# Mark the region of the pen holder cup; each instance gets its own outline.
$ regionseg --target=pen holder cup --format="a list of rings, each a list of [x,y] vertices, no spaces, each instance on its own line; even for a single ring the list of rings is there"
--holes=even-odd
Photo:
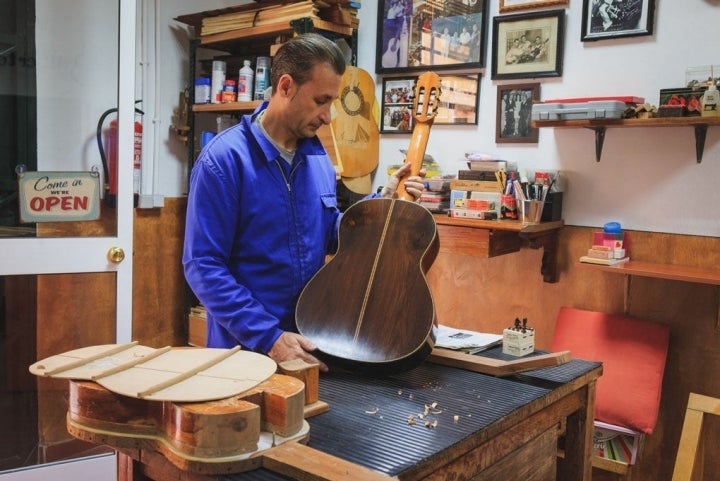
[[[540,223],[543,209],[544,205],[543,201],[539,200],[524,200],[520,203],[521,211],[521,217],[522,223],[527,224],[535,224]]]

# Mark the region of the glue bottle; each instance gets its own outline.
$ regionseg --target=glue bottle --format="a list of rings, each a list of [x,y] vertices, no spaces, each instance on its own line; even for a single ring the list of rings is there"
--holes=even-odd
[[[253,85],[254,72],[251,66],[251,60],[244,60],[244,65],[239,71],[238,84],[237,88],[238,100],[242,102],[251,101],[253,98],[253,91],[254,83]]]

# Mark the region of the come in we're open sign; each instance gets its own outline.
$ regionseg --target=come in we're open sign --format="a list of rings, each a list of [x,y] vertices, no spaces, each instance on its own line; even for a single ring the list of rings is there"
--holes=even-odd
[[[95,220],[99,218],[100,212],[100,187],[99,176],[89,172],[24,172],[18,177],[20,202],[20,220],[25,223],[40,222],[79,221]]]

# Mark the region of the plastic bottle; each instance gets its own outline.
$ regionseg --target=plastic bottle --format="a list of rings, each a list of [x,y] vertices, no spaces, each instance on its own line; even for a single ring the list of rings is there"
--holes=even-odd
[[[701,116],[720,116],[720,93],[717,88],[713,80],[703,95],[702,102],[702,109]]]
[[[237,92],[238,100],[242,102],[246,101],[250,101],[253,99],[254,77],[254,72],[251,66],[251,60],[244,60],[244,65],[239,71],[238,84],[238,88]]]
[[[222,93],[226,77],[226,62],[222,61],[213,61],[212,66],[211,98],[211,103],[222,103]]]
[[[254,92],[254,100],[264,100],[264,91],[269,87],[270,79],[270,65],[271,61],[270,57],[258,57],[256,63],[256,73]]]
[[[210,103],[211,96],[210,93],[211,89],[211,85],[210,78],[206,77],[200,77],[195,80],[194,102],[197,104],[203,104]]]

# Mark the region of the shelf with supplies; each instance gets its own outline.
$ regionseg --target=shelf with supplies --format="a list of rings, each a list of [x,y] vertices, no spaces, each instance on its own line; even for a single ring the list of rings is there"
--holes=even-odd
[[[687,117],[660,117],[645,119],[588,119],[566,120],[544,120],[532,122],[533,127],[540,128],[586,128],[595,131],[595,145],[596,161],[600,161],[607,128],[650,127],[675,127],[690,126],[694,128],[696,152],[696,159],[699,164],[702,160],[707,130],[708,126],[720,126],[720,117],[685,116]]]
[[[209,104],[194,104],[192,107],[192,111],[196,113],[206,112],[209,113],[227,113],[250,112],[254,111],[263,101],[258,100],[253,101],[241,102],[232,102],[216,104],[211,103]]]
[[[600,270],[611,273],[671,280],[703,284],[716,285],[720,285],[720,271],[714,269],[686,266],[656,263],[636,261],[629,261],[624,263],[610,266],[582,263],[578,263],[583,267]]]
[[[559,230],[565,223],[561,220],[557,221],[543,222],[536,224],[525,224],[517,220],[488,220],[452,218],[439,214],[434,215],[440,239],[440,252],[488,258],[511,253],[517,252],[524,246],[536,249],[543,247],[543,253],[540,272],[545,282],[554,283],[558,281],[557,257],[559,234]]]
[[[614,274],[622,274],[626,276],[624,299],[624,310],[628,312],[630,297],[630,277],[635,276],[678,281],[709,285],[720,286],[720,272],[716,269],[679,265],[637,261],[629,261],[617,265],[607,266],[577,262],[580,267],[599,270]],[[720,302],[718,302],[718,311],[716,315],[716,323],[720,328]]]
[[[345,40],[348,49],[347,54],[352,65],[356,65],[357,55],[357,32],[352,20],[344,19],[348,24],[338,23],[313,16],[303,16],[292,13],[306,10],[308,5],[247,5],[207,11],[179,16],[175,20],[195,28],[196,37],[190,38],[188,79],[191,83],[197,78],[200,63],[220,58],[239,63],[244,59],[272,56],[282,43],[297,34],[320,32],[330,38]],[[261,104],[261,100],[227,102],[223,103],[195,103],[195,94],[193,88],[189,88],[186,96],[189,109],[186,142],[190,169],[194,162],[200,142],[196,115],[205,114],[226,114],[237,115],[251,113]],[[226,23],[221,22],[219,32],[202,34],[205,22],[209,19],[215,20],[222,15],[232,15],[227,21],[232,25],[244,25],[248,12],[253,13],[251,22],[247,26],[229,29]],[[208,52],[214,58],[199,60],[198,51]]]

